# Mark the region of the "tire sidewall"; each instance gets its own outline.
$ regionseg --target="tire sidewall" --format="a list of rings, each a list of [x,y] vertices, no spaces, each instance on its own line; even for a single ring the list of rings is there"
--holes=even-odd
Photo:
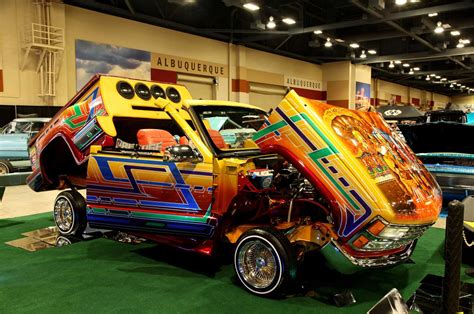
[[[65,235],[76,235],[83,232],[85,228],[86,224],[85,211],[85,202],[82,197],[78,192],[72,191],[64,191],[58,195],[55,201],[55,205],[59,200],[63,199],[71,206],[72,218],[72,224],[69,230],[61,230],[58,223],[57,223],[53,208],[53,218],[58,229],[60,234]]]
[[[236,248],[234,254],[234,267],[237,275],[240,281],[245,287],[248,290],[253,293],[264,296],[265,295],[270,295],[276,291],[282,285],[284,278],[286,263],[283,259],[284,255],[284,249],[278,246],[278,241],[272,234],[255,230],[247,235],[243,235]],[[240,272],[238,268],[238,257],[240,249],[247,242],[255,239],[259,240],[270,248],[274,257],[277,262],[278,267],[277,271],[277,275],[269,286],[265,288],[256,288],[248,284],[243,277]]]
[[[0,160],[0,165],[4,166],[5,167],[7,172],[5,173],[8,174],[13,172],[13,168],[10,163],[6,160]]]

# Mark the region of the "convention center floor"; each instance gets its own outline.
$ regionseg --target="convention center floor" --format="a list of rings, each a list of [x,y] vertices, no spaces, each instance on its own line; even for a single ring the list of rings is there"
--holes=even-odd
[[[419,241],[412,258],[415,263],[406,263],[389,269],[364,271],[351,275],[341,275],[316,262],[312,265],[310,260],[305,261],[304,289],[295,290],[295,294],[282,299],[270,299],[253,296],[237,285],[231,259],[225,256],[217,261],[147,242],[137,244],[123,243],[102,237],[61,247],[53,247],[32,252],[5,244],[6,242],[22,238],[24,233],[54,225],[50,211],[52,201],[58,192],[30,194],[24,191],[21,202],[32,210],[17,210],[28,216],[4,214],[14,209],[8,205],[14,191],[20,194],[21,186],[16,191],[9,187],[0,209],[3,214],[0,224],[0,301],[2,313],[25,312],[125,312],[236,313],[254,312],[265,313],[285,312],[350,313],[365,313],[382,297],[393,288],[398,288],[406,301],[418,287],[420,281],[428,274],[443,275],[444,265],[442,252],[445,230],[431,227]],[[340,309],[331,303],[332,295],[350,289],[358,303]],[[40,211],[49,196],[48,213],[31,214]],[[474,279],[465,275],[463,267],[461,281],[474,283]]]

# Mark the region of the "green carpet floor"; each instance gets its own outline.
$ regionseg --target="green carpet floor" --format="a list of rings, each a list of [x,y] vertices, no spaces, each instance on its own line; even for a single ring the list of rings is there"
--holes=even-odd
[[[404,264],[391,269],[370,271],[348,276],[339,275],[320,265],[311,270],[309,287],[315,292],[308,296],[295,296],[277,300],[267,299],[251,295],[236,284],[232,264],[226,263],[216,268],[208,259],[148,243],[136,245],[125,244],[106,239],[99,239],[78,243],[65,247],[48,249],[36,252],[29,252],[5,245],[4,242],[20,238],[21,233],[52,225],[50,215],[41,214],[17,219],[0,220],[0,313],[34,312],[39,313],[73,313],[109,312],[120,313],[143,312],[166,313],[246,313],[250,312],[269,313],[297,313],[301,312],[332,313],[364,313],[378,300],[393,287],[399,289],[406,300],[417,288],[421,279],[428,273],[443,275],[444,265],[441,250],[445,230],[431,228],[419,242],[413,257],[415,264]],[[327,297],[342,288],[350,289],[359,303],[343,308],[338,308],[328,303]],[[462,280],[474,283],[474,279],[467,277],[463,270]]]

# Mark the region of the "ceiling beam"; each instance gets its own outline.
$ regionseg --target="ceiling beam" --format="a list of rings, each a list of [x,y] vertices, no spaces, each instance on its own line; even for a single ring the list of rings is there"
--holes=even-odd
[[[405,29],[398,24],[392,21],[383,21],[387,24],[400,31],[401,32],[406,34],[432,50],[437,52],[441,52],[441,49],[432,45],[432,44],[414,33]],[[357,0],[351,0],[352,5],[353,4],[365,12],[375,17],[383,19],[386,16],[372,9],[368,8],[363,5]],[[471,68],[462,62],[449,56],[447,56],[448,59],[467,69]]]
[[[448,49],[441,52],[436,53],[428,52],[421,52],[401,54],[380,56],[366,59],[359,59],[354,63],[365,64],[370,64],[388,62],[395,60],[414,61],[427,61],[438,60],[450,57],[474,54],[474,47],[467,47],[463,48],[458,48]]]
[[[303,28],[296,29],[286,32],[287,35],[297,35],[306,33],[310,33],[316,30],[326,31],[331,30],[361,26],[366,25],[376,24],[419,16],[426,15],[433,12],[437,12],[440,13],[452,11],[465,10],[474,8],[474,3],[463,1],[454,3],[405,11],[384,16],[377,18],[353,20],[319,25]],[[265,40],[272,38],[276,36],[282,36],[286,34],[263,34],[260,35],[249,37],[242,40],[242,42],[249,42]]]
[[[360,43],[374,41],[404,37],[408,35],[398,31],[380,31],[382,32],[364,34],[347,37],[342,37],[348,42],[355,42]],[[455,22],[449,21],[444,22],[448,24],[453,25],[453,30],[462,30],[467,29],[474,28],[474,22],[473,18],[468,20],[456,21]],[[421,35],[433,33],[433,29],[424,28],[423,30],[415,32],[417,35]]]

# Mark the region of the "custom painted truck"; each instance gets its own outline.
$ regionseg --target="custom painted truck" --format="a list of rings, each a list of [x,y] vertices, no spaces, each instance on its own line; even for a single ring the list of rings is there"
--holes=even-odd
[[[62,234],[81,234],[88,223],[93,228],[121,230],[152,240],[208,255],[212,255],[223,241],[235,244],[234,265],[239,280],[248,291],[260,295],[279,295],[296,277],[298,266],[307,252],[319,250],[331,266],[346,274],[358,269],[389,266],[404,262],[410,257],[418,239],[437,219],[441,206],[441,193],[437,184],[408,147],[390,129],[379,114],[354,111],[303,98],[292,91],[269,113],[251,105],[215,100],[193,100],[184,86],[106,76],[96,76],[74,97],[30,143],[33,172],[27,182],[34,191],[69,188],[58,195],[53,208],[55,223]],[[78,187],[87,189],[86,200],[77,191]]]

